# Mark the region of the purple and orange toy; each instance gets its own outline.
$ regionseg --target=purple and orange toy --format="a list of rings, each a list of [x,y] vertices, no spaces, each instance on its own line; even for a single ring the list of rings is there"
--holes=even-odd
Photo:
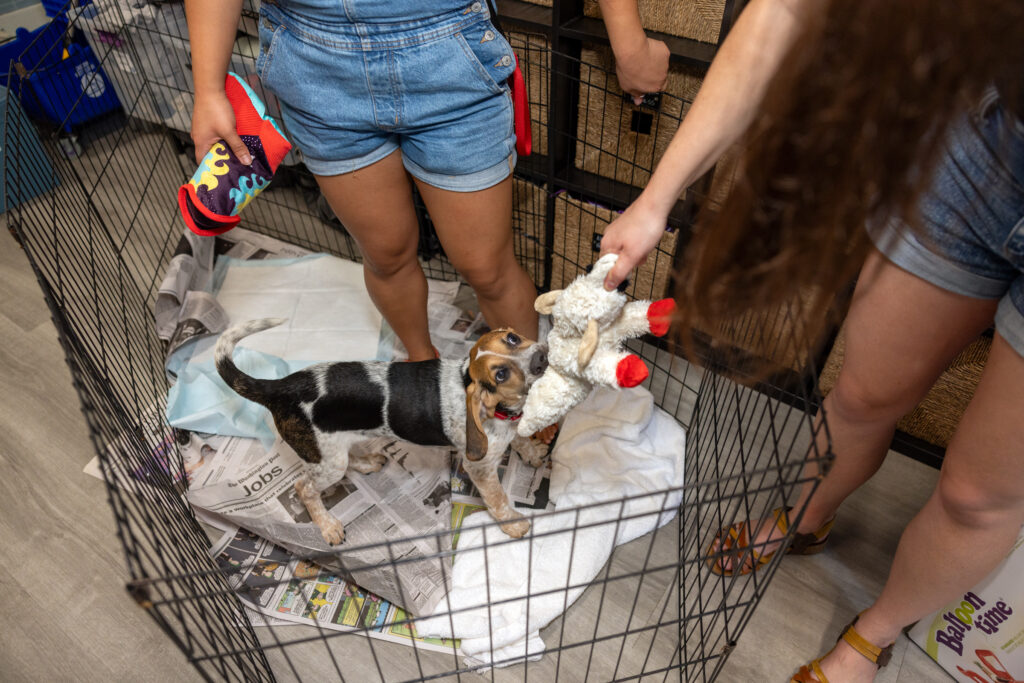
[[[225,91],[234,111],[237,132],[249,151],[252,161],[250,165],[243,164],[224,141],[218,141],[206,154],[192,178],[179,188],[178,199],[183,217],[190,230],[202,236],[218,236],[240,223],[239,212],[268,185],[279,165],[290,149],[291,145],[271,117],[267,115],[265,105],[244,81],[234,73],[228,73],[225,82]]]

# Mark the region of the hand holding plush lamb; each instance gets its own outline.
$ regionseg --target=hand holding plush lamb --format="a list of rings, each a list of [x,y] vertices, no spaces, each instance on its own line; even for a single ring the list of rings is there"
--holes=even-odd
[[[598,259],[590,273],[580,276],[565,289],[548,292],[536,298],[535,308],[539,313],[552,315],[552,329],[548,337],[548,368],[534,384],[527,397],[517,430],[520,435],[529,435],[557,421],[587,396],[595,384],[613,388],[637,386],[648,376],[648,369],[640,358],[624,350],[623,341],[649,333],[660,337],[667,333],[675,304],[672,299],[628,302],[624,293],[604,290],[603,281],[618,258],[617,254],[608,254]]]

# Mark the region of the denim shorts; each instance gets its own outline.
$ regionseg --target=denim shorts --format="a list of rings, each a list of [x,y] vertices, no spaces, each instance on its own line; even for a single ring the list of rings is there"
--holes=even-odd
[[[515,56],[508,43],[491,23],[485,2],[434,0],[265,0],[261,3],[260,44],[257,72],[265,87],[279,98],[287,132],[301,152],[306,165],[314,174],[327,176],[351,172],[367,166],[400,149],[405,168],[420,181],[445,190],[468,192],[492,187],[510,175],[516,161],[513,106],[505,81],[515,69]]]
[[[1000,300],[995,318],[996,329],[1018,353],[1024,356],[1024,123],[1004,106],[993,88],[986,95],[977,111],[959,121],[952,129],[930,187],[919,203],[920,222],[917,231],[909,230],[902,221],[893,220],[869,230],[876,247],[899,267],[943,289],[970,297]]]

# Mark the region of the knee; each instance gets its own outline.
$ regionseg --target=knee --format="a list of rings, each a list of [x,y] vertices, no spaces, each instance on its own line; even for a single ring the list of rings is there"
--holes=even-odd
[[[884,381],[874,382],[844,368],[841,372],[835,386],[829,396],[832,409],[838,416],[854,422],[896,421],[914,407],[918,399],[917,395]]]
[[[387,279],[410,267],[418,267],[415,245],[399,245],[380,245],[370,249],[362,248],[365,269],[378,279]]]
[[[479,296],[485,299],[495,299],[500,298],[504,291],[513,286],[513,268],[503,262],[493,259],[490,259],[460,268],[460,273]],[[513,262],[512,266],[518,267]]]
[[[954,472],[943,470],[936,489],[935,498],[943,513],[958,525],[969,528],[985,528],[997,525],[1008,524],[1017,528],[1024,522],[1024,497],[1018,491],[1003,491],[1000,486],[982,481],[970,476],[961,476]]]

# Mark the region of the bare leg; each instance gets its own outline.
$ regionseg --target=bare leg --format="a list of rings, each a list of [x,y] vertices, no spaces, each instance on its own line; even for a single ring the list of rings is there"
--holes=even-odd
[[[510,326],[526,337],[536,340],[538,331],[538,318],[533,306],[537,291],[528,275],[515,259],[512,231],[512,182],[509,178],[494,186],[477,192],[454,192],[435,188],[417,180],[417,186],[431,215],[440,241],[450,262],[476,292],[481,311],[491,328]]]
[[[887,583],[876,603],[859,618],[857,630],[870,641],[883,646],[893,641],[903,627],[927,615],[975,585],[1004,558],[1024,523],[1024,424],[1021,419],[1021,407],[1024,403],[1024,359],[997,334],[979,386],[948,448],[936,490],[902,535]],[[875,667],[844,643],[823,662],[823,671],[831,682],[872,681]]]
[[[337,216],[357,242],[364,257],[364,277],[369,294],[377,307],[407,349],[410,360],[425,360],[435,358],[430,338],[426,311],[427,289],[426,280],[417,258],[418,226],[412,201],[411,186],[401,159],[401,154],[397,152],[367,167],[354,172],[335,176],[316,176],[322,191]]]
[[[917,404],[955,355],[991,323],[997,301],[971,298],[947,292],[898,268],[874,250],[864,264],[846,323],[846,356],[837,383],[823,403],[836,456],[833,468],[809,501],[811,485],[805,485],[793,507],[808,505],[797,531],[806,534],[819,528],[834,515],[843,500],[877,471],[888,451],[897,420]],[[755,535],[755,546],[761,554],[775,550],[775,525],[764,521]],[[810,464],[804,474],[810,477],[817,475],[817,464]],[[723,558],[721,566],[731,570],[732,558]],[[818,448],[825,449],[823,433]]]
[[[898,419],[916,406],[955,356],[991,324],[998,301],[970,298],[948,292],[909,274],[874,252],[865,265],[848,317],[845,361],[835,387],[824,402],[837,458],[833,468],[809,501],[800,532],[817,529],[834,514],[843,500],[877,471],[887,453]],[[807,503],[810,486],[805,488],[794,507]]]
[[[295,483],[296,492],[308,511],[314,524],[318,526],[325,541],[330,545],[339,545],[344,539],[344,528],[342,522],[329,513],[325,506],[321,497],[322,491],[314,484],[313,477],[305,475]]]
[[[474,463],[467,460],[462,461],[464,468],[481,495],[490,513],[497,521],[502,522],[501,527],[504,533],[514,538],[520,538],[528,532],[530,525],[512,506],[498,479],[496,463],[486,461],[490,458]]]

